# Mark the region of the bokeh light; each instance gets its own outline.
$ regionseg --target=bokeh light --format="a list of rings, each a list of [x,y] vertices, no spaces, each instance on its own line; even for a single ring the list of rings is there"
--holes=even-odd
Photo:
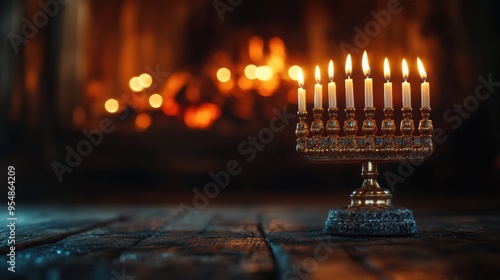
[[[140,77],[134,77],[130,79],[129,84],[131,90],[135,92],[139,92],[143,90],[143,88],[140,83],[139,78]]]
[[[220,82],[228,82],[231,77],[231,73],[229,69],[225,68],[220,68],[217,72],[217,77]]]
[[[138,114],[135,120],[135,124],[138,129],[143,130],[147,129],[151,124],[152,121],[150,116],[148,114],[144,113],[139,113],[141,114]]]
[[[119,107],[119,102],[115,99],[109,99],[105,102],[104,106],[107,112],[108,111],[110,113],[114,113],[118,111]]]
[[[141,74],[138,78],[139,83],[141,87],[146,88],[150,87],[152,83],[152,78],[149,74],[145,73],[143,74]]]
[[[157,108],[161,107],[162,103],[163,103],[163,99],[161,95],[157,94],[154,94],[149,97],[149,103],[152,108]]]
[[[256,77],[255,73],[257,69],[257,66],[250,64],[245,67],[244,72],[245,76],[249,79],[252,80],[256,79]]]
[[[288,74],[290,78],[291,79],[295,81],[298,81],[298,70],[301,68],[297,65],[294,65],[290,67],[288,71]]]
[[[262,81],[270,81],[273,77],[274,73],[271,67],[269,66],[260,66],[256,69],[255,73],[257,78],[258,79]]]

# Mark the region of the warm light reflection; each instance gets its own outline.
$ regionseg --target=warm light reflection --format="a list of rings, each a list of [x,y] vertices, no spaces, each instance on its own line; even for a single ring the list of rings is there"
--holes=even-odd
[[[194,106],[191,106],[187,108],[184,114],[184,120],[187,127],[194,129],[208,129],[213,123],[216,120],[220,117],[221,112],[220,108],[216,105],[211,103],[204,103],[198,107]]]
[[[154,94],[149,97],[149,103],[152,108],[157,108],[161,107],[162,103],[163,103],[163,99],[161,95],[157,94]]]
[[[363,71],[365,76],[368,77],[370,76],[370,69],[367,54],[365,50],[362,57],[362,65]]]
[[[86,115],[85,109],[81,107],[76,107],[73,112],[72,117],[73,115],[73,123],[78,126],[81,126],[85,124],[87,116]]]
[[[179,106],[177,102],[173,99],[165,99],[162,106],[162,111],[165,115],[170,116],[174,116],[178,114],[179,110]]]
[[[151,124],[152,120],[150,116],[148,114],[144,113],[139,113],[141,114],[138,114],[135,120],[135,124],[138,129],[143,130],[147,129]]]
[[[257,79],[261,80],[262,81],[270,81],[273,77],[274,73],[271,67],[267,66],[259,66],[256,70],[255,74],[256,74]]]
[[[141,74],[138,78],[139,83],[142,88],[149,88],[147,87],[151,86],[152,82],[153,81],[151,76],[149,74],[145,73],[143,74]]]
[[[298,80],[298,71],[300,67],[298,65],[294,65],[290,67],[288,71],[288,74],[291,80],[296,81]]]
[[[350,78],[352,71],[352,63],[351,56],[349,53],[346,59],[346,63],[345,67],[346,75],[349,79]]]
[[[110,113],[114,113],[118,111],[119,107],[119,102],[115,99],[109,99],[105,102],[104,106],[107,112],[108,111]]]
[[[257,67],[256,65],[250,64],[251,65],[247,65],[244,70],[245,75],[248,79],[252,80],[256,79],[256,75],[255,74]]]
[[[385,58],[384,63],[384,74],[386,81],[389,81],[390,77],[390,70],[389,63],[387,58]]]
[[[231,73],[229,69],[225,68],[220,68],[217,72],[217,77],[219,81],[224,83],[225,82],[229,81],[229,80],[231,77]]]
[[[407,80],[409,75],[409,71],[407,63],[405,59],[403,59],[402,63],[402,67],[403,77],[405,81]]]
[[[250,38],[249,45],[249,54],[250,60],[254,63],[259,63],[262,61],[263,57],[264,43],[263,39],[257,36],[253,36],[255,37]]]
[[[286,54],[286,50],[284,42],[278,37],[274,37],[269,40],[269,49],[271,54],[274,55],[278,56],[282,58],[285,58]]]
[[[242,90],[247,91],[251,89],[253,84],[254,83],[245,76],[240,76],[238,80],[238,85]]]
[[[278,89],[279,85],[279,80],[278,78],[274,78],[268,81],[264,81],[262,84],[262,88],[257,92],[262,96],[270,96]]]
[[[228,93],[234,88],[235,84],[234,80],[232,79],[231,79],[224,83],[220,83],[218,84],[218,88],[220,92],[226,94]]]
[[[417,57],[417,62],[418,68],[421,78],[425,81],[427,81],[427,75],[424,67],[420,59],[418,58]]]
[[[143,90],[143,88],[140,83],[138,77],[134,77],[130,79],[129,84],[131,90],[135,92],[139,92]]]

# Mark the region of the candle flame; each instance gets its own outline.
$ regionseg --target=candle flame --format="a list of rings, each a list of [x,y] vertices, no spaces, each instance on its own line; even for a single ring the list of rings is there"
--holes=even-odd
[[[368,59],[366,51],[364,51],[362,58],[362,65],[363,71],[366,77],[369,77],[370,73],[370,69],[368,61]]]
[[[424,67],[420,59],[418,57],[417,60],[418,67],[420,74],[421,78],[425,81],[427,80],[427,75]]]
[[[352,70],[352,63],[350,54],[348,54],[346,61],[345,69],[347,77],[350,78]]]
[[[334,61],[330,60],[328,68],[328,74],[330,82],[333,82],[334,76],[334,67],[333,62]]]
[[[390,70],[389,63],[387,58],[385,58],[384,63],[384,74],[386,81],[389,81],[390,77]]]
[[[409,73],[408,67],[407,63],[405,59],[403,59],[402,64],[403,77],[405,81],[408,79]]]
[[[315,75],[316,83],[319,84],[320,84],[320,70],[318,64],[315,69]]]
[[[304,88],[304,79],[302,70],[299,66],[298,71],[298,83],[300,88]]]

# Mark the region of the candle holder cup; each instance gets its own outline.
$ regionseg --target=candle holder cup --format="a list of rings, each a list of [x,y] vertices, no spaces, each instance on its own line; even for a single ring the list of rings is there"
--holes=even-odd
[[[402,108],[402,119],[400,127],[401,135],[395,135],[396,127],[393,117],[394,108],[387,108],[383,110],[385,117],[382,121],[380,129],[382,133],[377,136],[377,124],[375,120],[376,109],[372,107],[364,108],[365,117],[361,129],[364,135],[358,135],[358,124],[355,118],[355,108],[345,108],[346,118],[343,129],[346,136],[339,136],[341,129],[337,118],[338,108],[328,108],[329,119],[324,130],[322,118],[323,109],[313,108],[314,120],[311,125],[311,137],[309,137],[309,129],[306,122],[307,112],[303,111],[298,112],[299,120],[296,131],[297,138],[296,151],[308,160],[314,163],[361,163],[363,182],[361,187],[355,190],[351,195],[351,204],[343,208],[330,210],[324,226],[324,232],[331,235],[350,236],[403,236],[412,235],[417,232],[417,228],[412,211],[406,208],[393,206],[391,201],[392,195],[389,190],[381,188],[377,181],[378,172],[377,167],[378,163],[407,161],[419,162],[428,158],[434,150],[432,139],[433,125],[429,118],[431,109],[427,107],[420,108],[422,118],[418,126],[419,135],[414,135],[415,127],[410,108]]]

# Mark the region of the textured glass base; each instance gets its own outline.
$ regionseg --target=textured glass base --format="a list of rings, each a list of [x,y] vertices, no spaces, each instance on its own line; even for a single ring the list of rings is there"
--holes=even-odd
[[[417,228],[413,216],[412,211],[406,208],[381,206],[361,206],[359,207],[350,207],[330,210],[328,217],[325,223],[324,230],[325,234],[344,236],[407,236],[417,234]]]

